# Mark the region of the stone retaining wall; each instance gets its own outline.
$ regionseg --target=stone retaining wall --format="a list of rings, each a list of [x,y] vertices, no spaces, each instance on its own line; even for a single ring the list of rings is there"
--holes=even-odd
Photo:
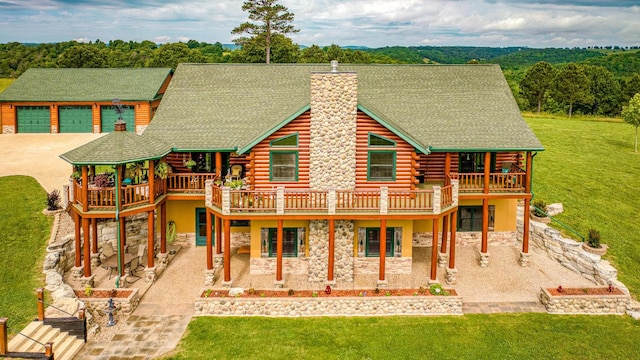
[[[517,231],[508,231],[506,232],[488,232],[488,245],[515,245],[517,241]],[[482,236],[482,232],[456,232],[456,246],[476,246],[480,247]],[[413,233],[412,245],[415,247],[431,247],[432,245],[433,236],[431,232],[425,233],[421,232]],[[450,231],[448,234],[448,239],[452,238]],[[440,244],[442,238],[439,238],[438,243]]]
[[[410,296],[402,297],[394,296],[388,297],[374,297],[288,298],[235,298],[231,297],[219,298],[197,298],[195,302],[195,316],[209,315],[216,316],[257,316],[290,317],[339,316],[375,316],[398,315],[462,315],[462,298],[458,296]]]
[[[137,288],[133,288],[131,294],[126,298],[112,298],[114,305],[118,314],[124,314],[129,315],[136,309],[140,301],[140,296]],[[108,302],[109,298],[79,298],[85,304],[86,308],[94,314],[99,310],[101,315],[108,307]],[[94,289],[94,291],[111,291],[111,289]]]
[[[550,314],[613,314],[624,315],[630,305],[630,297],[626,295],[564,295],[560,296],[556,295],[551,295],[547,289],[541,288],[540,300]]]
[[[267,275],[276,274],[277,258],[250,258],[250,275]],[[282,268],[283,274],[289,274],[304,275],[308,274],[309,268],[309,258],[289,258],[283,257],[283,266]]]

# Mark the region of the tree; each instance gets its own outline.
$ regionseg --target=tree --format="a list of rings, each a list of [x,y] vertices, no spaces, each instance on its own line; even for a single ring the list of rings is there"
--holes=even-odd
[[[314,63],[318,64],[323,63],[327,63],[328,61],[327,55],[322,48],[315,44],[300,51],[299,62],[304,63]]]
[[[175,69],[179,63],[204,63],[207,61],[202,54],[197,50],[193,49],[189,49],[188,45],[184,43],[179,42],[177,43],[171,43],[160,46],[155,52],[149,64],[150,67],[171,67]]]
[[[535,104],[537,107],[537,113],[540,113],[543,101],[547,93],[552,89],[556,74],[556,70],[549,62],[540,61],[528,69],[523,79],[521,80],[519,85],[522,92],[532,105]]]
[[[593,98],[592,104],[585,107],[589,113],[596,115],[614,116],[618,115],[621,108],[621,88],[620,83],[616,81],[612,73],[604,67],[598,66],[583,65],[583,69],[585,73],[590,80],[591,87],[590,91]]]
[[[248,0],[243,3],[242,9],[249,12],[249,19],[256,22],[260,22],[262,24],[257,24],[250,22],[245,22],[232,30],[231,34],[250,34],[251,38],[242,37],[235,39],[234,44],[244,46],[249,40],[258,37],[264,37],[265,41],[264,45],[266,56],[266,63],[269,64],[271,59],[271,54],[272,36],[276,34],[284,35],[298,32],[299,30],[294,28],[292,24],[295,14],[288,12],[287,7],[277,3],[277,0]]]
[[[555,87],[553,90],[553,96],[557,101],[569,105],[568,115],[571,117],[573,112],[573,105],[578,102],[585,104],[589,104],[593,101],[593,97],[590,92],[590,80],[585,74],[583,70],[574,63],[570,63],[559,71],[555,79]]]
[[[58,58],[58,66],[65,68],[103,68],[108,67],[108,64],[106,52],[96,47],[89,45],[76,45],[65,50]]]
[[[635,128],[635,137],[634,150],[637,154],[638,150],[638,128],[640,125],[640,93],[638,93],[630,100],[628,105],[623,107],[622,114],[623,120],[627,123],[633,125]]]
[[[266,58],[265,45],[265,38],[261,35],[248,40],[240,49],[232,52],[230,58],[231,62],[240,63],[264,63]],[[298,45],[294,44],[291,39],[280,34],[275,34],[272,36],[271,51],[271,62],[278,63],[293,63],[297,62],[299,51]]]

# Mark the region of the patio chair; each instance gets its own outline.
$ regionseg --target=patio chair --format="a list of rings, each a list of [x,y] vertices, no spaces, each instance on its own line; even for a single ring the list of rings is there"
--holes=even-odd
[[[231,180],[240,180],[241,178],[243,168],[242,165],[240,165],[236,164],[231,167]]]
[[[109,242],[107,242],[101,247],[100,254],[103,259],[105,259],[115,255],[115,251],[111,243]]]
[[[136,259],[137,257],[137,265],[136,269],[139,268],[144,269],[144,260],[146,256],[147,252],[146,251],[146,245],[140,245],[138,248],[137,254]]]
[[[134,283],[142,277],[135,275],[135,272],[139,264],[138,257],[134,257],[131,261],[129,265],[129,272],[127,278],[127,283]],[[135,280],[130,280],[132,278]]]

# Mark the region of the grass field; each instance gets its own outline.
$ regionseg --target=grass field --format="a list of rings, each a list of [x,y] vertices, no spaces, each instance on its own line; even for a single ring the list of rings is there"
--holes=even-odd
[[[602,243],[609,245],[610,249],[605,259],[610,260],[619,272],[618,278],[637,296],[640,292],[640,215],[638,207],[640,203],[640,153],[633,153],[634,127],[619,121],[590,119],[574,119],[530,116],[525,118],[546,149],[534,158],[534,172],[533,185],[534,197],[542,199],[549,203],[561,202],[564,206],[564,213],[556,217],[585,236],[590,228],[597,228],[602,236]]]
[[[11,333],[22,330],[25,325],[35,317],[37,310],[37,305],[35,293],[36,288],[43,286],[42,269],[46,246],[50,235],[52,220],[41,213],[46,206],[46,193],[34,178],[21,176],[0,177],[0,242],[2,249],[0,256],[0,316],[9,318],[8,324],[12,329]]]

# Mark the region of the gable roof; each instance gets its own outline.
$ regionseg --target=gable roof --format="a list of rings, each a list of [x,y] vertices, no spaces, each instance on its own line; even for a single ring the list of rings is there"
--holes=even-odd
[[[115,131],[90,142],[60,155],[60,158],[74,165],[116,165],[152,159],[159,159],[171,152],[171,146],[164,142],[147,136],[143,138],[142,136],[130,132],[122,131]]]
[[[358,73],[358,108],[418,148],[430,149],[434,151],[461,150],[543,150],[542,145],[524,121],[511,92],[498,65],[364,65],[342,64],[338,70]],[[166,92],[153,120],[143,135],[163,139],[179,150],[245,150],[268,132],[283,126],[310,103],[310,78],[312,72],[330,71],[329,65],[287,64],[180,64]]]
[[[148,101],[156,99],[159,91],[167,78],[172,72],[172,68],[30,68],[0,94],[0,101],[13,101],[17,102],[30,101],[111,101],[116,98],[125,101],[143,100]]]

